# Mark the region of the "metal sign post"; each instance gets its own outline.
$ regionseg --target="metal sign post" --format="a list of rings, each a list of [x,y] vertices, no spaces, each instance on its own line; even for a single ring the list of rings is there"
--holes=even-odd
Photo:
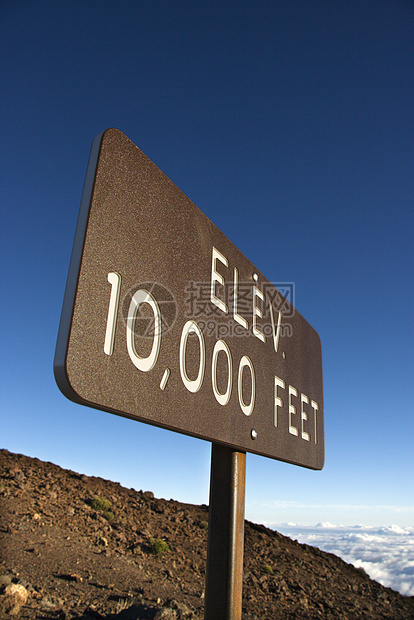
[[[318,334],[293,306],[294,283],[272,284],[250,261],[168,177],[120,131],[111,128],[95,138],[91,150],[72,253],[53,366],[60,390],[74,402],[212,442],[210,513],[205,611],[206,620],[240,620],[242,600],[244,507],[246,451],[319,471],[324,465],[324,422],[321,343]],[[256,217],[258,205],[252,205],[252,217]],[[273,250],[277,262],[277,242]]]
[[[212,443],[210,494],[207,567],[205,603],[205,620],[240,620],[242,611],[243,554],[244,536],[245,488],[246,454],[218,444]]]

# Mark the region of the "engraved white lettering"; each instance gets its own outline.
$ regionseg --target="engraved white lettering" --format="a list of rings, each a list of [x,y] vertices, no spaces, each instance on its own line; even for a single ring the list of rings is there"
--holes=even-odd
[[[227,267],[228,265],[228,260],[213,246],[212,253],[211,282],[211,302],[215,304],[222,311],[227,314],[228,310],[227,306],[224,301],[223,301],[216,296],[216,282],[223,286],[224,284],[224,279],[222,275],[218,273],[216,269],[216,264],[218,260]]]

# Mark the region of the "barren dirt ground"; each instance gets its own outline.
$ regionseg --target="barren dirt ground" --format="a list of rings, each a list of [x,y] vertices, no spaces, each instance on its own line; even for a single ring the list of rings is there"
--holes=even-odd
[[[208,508],[154,498],[152,493],[123,488],[120,484],[66,470],[52,464],[0,450],[1,483],[0,488],[1,512],[0,539],[0,618],[9,618],[131,620],[148,618],[161,619],[199,619],[203,618],[205,572],[207,552]],[[296,542],[262,526],[246,522],[243,597],[243,619],[285,619],[289,618],[404,619],[414,618],[414,600],[382,586],[336,556]]]

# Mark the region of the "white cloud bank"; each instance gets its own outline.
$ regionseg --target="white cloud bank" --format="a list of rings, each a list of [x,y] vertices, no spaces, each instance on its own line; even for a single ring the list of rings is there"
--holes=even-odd
[[[357,567],[362,567],[372,579],[407,596],[414,596],[414,527],[402,527],[398,526],[378,527],[361,525],[349,526],[337,526],[326,522],[311,526],[303,526],[292,523],[266,525],[300,542],[314,546],[338,556]]]

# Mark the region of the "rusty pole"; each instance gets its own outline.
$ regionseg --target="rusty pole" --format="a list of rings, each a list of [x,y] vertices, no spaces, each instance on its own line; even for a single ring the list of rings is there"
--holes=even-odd
[[[246,454],[213,442],[212,446],[211,465],[208,546],[204,620],[241,620],[242,608],[243,560],[244,534],[245,488]]]

